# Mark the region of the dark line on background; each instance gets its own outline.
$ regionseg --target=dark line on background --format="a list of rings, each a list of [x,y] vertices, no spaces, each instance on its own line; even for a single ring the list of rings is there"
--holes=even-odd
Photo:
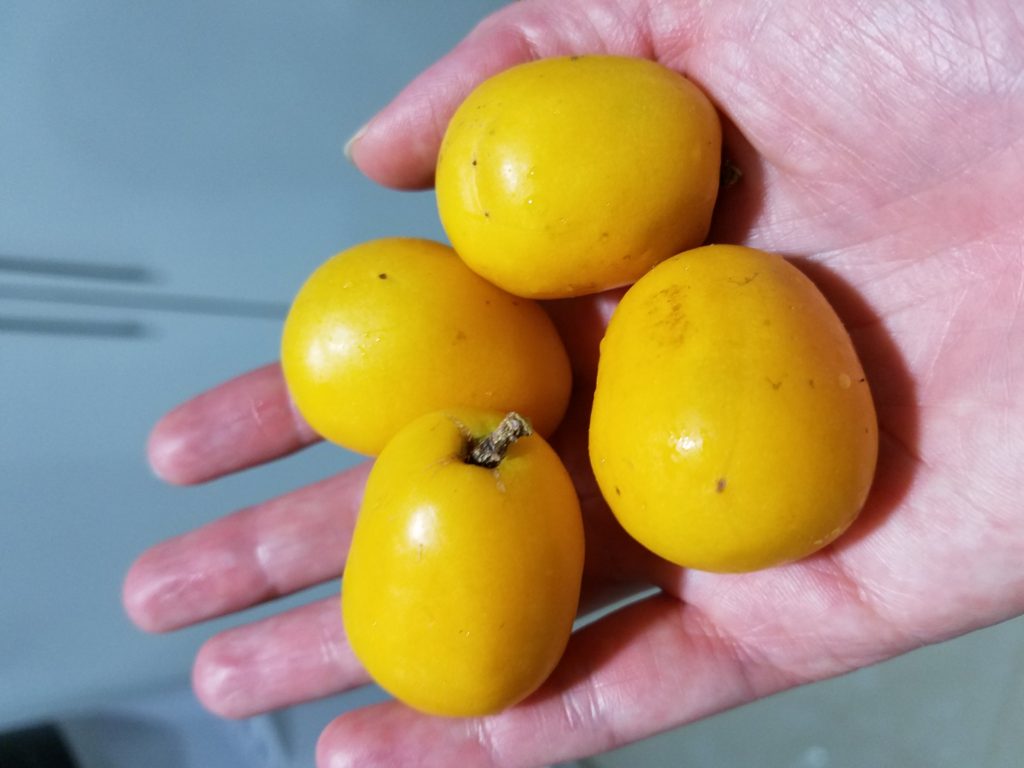
[[[120,309],[137,309],[192,314],[282,320],[288,312],[288,304],[263,301],[148,292],[132,292],[47,286],[0,284],[0,298],[38,302],[81,305]]]
[[[92,279],[115,282],[140,283],[149,283],[154,282],[153,272],[146,268],[137,266],[103,263],[95,263],[53,258],[25,257],[0,254],[0,271],[64,278],[70,277]]]
[[[86,321],[49,318],[37,318],[6,316],[0,316],[0,333],[8,332],[41,335],[75,336],[75,337],[140,338],[150,335],[146,327],[141,323],[130,321]]]

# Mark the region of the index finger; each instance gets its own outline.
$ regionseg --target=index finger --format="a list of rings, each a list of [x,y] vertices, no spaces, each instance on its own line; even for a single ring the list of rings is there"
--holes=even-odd
[[[654,53],[646,15],[637,11],[630,3],[595,3],[584,0],[567,0],[557,3],[514,3],[489,16],[449,53],[416,78],[351,139],[345,151],[364,174],[386,186],[411,189],[431,186],[437,154],[448,120],[468,93],[484,79],[512,66],[545,57],[586,53],[602,53],[649,57]]]

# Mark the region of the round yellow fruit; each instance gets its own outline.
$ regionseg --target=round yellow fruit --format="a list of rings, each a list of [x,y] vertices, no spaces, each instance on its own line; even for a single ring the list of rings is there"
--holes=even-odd
[[[722,134],[715,110],[703,93],[682,75],[648,60],[610,56],[582,56],[545,59],[513,67],[485,81],[468,96],[451,119],[442,143],[435,178],[439,216],[452,245],[472,269],[513,294],[538,298],[573,297],[631,283],[660,261],[684,249],[699,246],[707,235],[718,186]]]
[[[461,716],[489,714],[513,705],[540,686],[558,663],[569,637],[578,605],[584,550],[582,522],[574,487],[560,459],[538,435],[520,438],[494,469],[467,463],[470,446],[493,431],[502,419],[500,412],[464,411],[437,412],[420,418],[398,433],[376,460],[368,480],[343,577],[342,606],[345,628],[352,650],[378,684],[406,704],[430,714]]]
[[[590,432],[590,459],[602,492],[622,526],[645,547],[678,565],[712,571],[750,571],[802,558],[834,540],[852,523],[865,501],[873,478],[879,440],[871,392],[850,338],[831,306],[810,280],[781,257],[743,247],[715,245],[684,252],[662,263],[628,290],[613,316],[602,344]]]
[[[552,321],[539,305],[496,288],[468,269],[449,247],[422,239],[389,238],[366,242],[334,256],[312,274],[296,296],[285,323],[281,347],[282,369],[295,407],[318,434],[351,450],[373,455],[402,427],[422,414],[448,407],[471,407],[518,411],[531,419],[539,433],[548,435],[557,427],[567,404],[572,381],[568,357]]]

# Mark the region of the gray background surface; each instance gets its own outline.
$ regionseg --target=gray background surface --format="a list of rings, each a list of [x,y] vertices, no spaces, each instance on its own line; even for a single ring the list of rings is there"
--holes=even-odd
[[[0,729],[51,717],[65,722],[84,758],[95,765],[232,765],[310,765],[317,731],[337,712],[379,695],[371,690],[232,724],[199,711],[187,689],[188,670],[199,643],[219,628],[268,612],[267,608],[159,638],[135,631],[121,612],[119,590],[124,571],[142,548],[228,512],[335,472],[355,458],[324,445],[211,485],[187,489],[164,487],[147,470],[142,452],[149,427],[166,409],[207,387],[276,357],[280,323],[289,299],[308,273],[332,252],[370,237],[404,234],[442,238],[431,195],[383,191],[360,176],[341,156],[345,139],[394,93],[498,4],[481,0],[424,3],[305,0],[290,3],[3,0],[0,11],[0,584]],[[794,691],[585,762],[595,766],[966,766],[1020,768],[1024,763],[1024,621],[1018,620],[845,677]],[[330,595],[336,583],[311,591]]]

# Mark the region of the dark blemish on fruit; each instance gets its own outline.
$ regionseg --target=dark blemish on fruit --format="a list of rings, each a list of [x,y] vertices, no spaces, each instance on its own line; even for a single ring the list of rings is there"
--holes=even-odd
[[[387,273],[383,273],[378,274],[378,278],[382,280],[386,280],[388,277]]]
[[[579,55],[574,55],[570,56],[570,61],[577,61],[582,57]]]
[[[860,383],[865,383],[866,381],[866,379],[862,377],[863,378],[859,378],[858,381]]]
[[[609,232],[605,231],[606,232],[601,232],[599,236],[600,240],[606,240],[610,237]]]
[[[813,379],[809,379],[808,382],[810,388],[815,388],[815,383]]]
[[[461,329],[456,332],[455,338],[456,343],[463,341],[468,337],[466,335]]]
[[[490,215],[489,211],[485,210],[483,211],[483,215],[485,218],[489,218],[490,216]]]
[[[744,278],[729,278],[729,282],[741,287],[746,286],[758,277],[759,273],[755,272],[753,274]]]
[[[617,486],[615,486],[614,490],[616,495],[619,496],[621,496],[621,491],[619,487]]]
[[[765,377],[768,382],[771,386],[773,390],[777,390],[782,386],[782,381],[774,381],[769,377]]]
[[[661,290],[654,296],[648,307],[648,314],[653,331],[657,331],[659,337],[672,346],[677,346],[683,343],[688,331],[689,321],[682,298],[687,286],[672,284]]]
[[[765,327],[770,327],[772,323],[770,319],[765,319],[762,324]]]
[[[721,493],[725,491],[726,485],[726,478],[719,478],[716,483],[715,487],[716,493]]]
[[[475,157],[471,160],[471,164],[474,168],[475,167],[478,165],[477,159]]]

